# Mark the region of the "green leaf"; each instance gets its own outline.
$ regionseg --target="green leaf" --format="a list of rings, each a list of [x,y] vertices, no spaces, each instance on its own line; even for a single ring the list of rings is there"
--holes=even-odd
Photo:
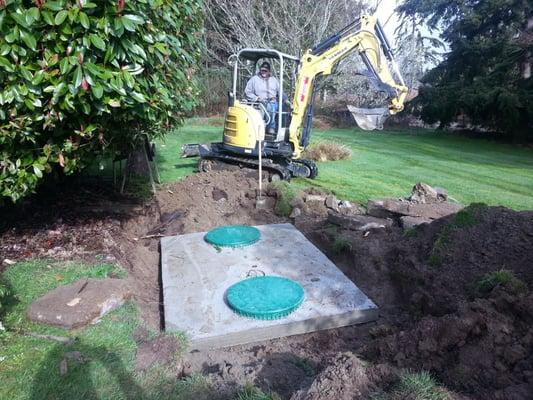
[[[82,12],[79,13],[79,18],[80,22],[84,28],[89,29],[90,27],[90,22],[88,17],[86,13]]]
[[[62,75],[66,74],[70,69],[70,66],[68,57],[64,57],[60,62],[60,71]]]
[[[37,7],[33,7],[28,10],[28,14],[30,14],[34,21],[35,20],[39,20],[40,18],[40,12],[38,8]]]
[[[0,51],[0,56],[4,56],[8,54],[11,50],[11,46],[7,45],[9,44],[5,44],[1,46]]]
[[[21,30],[20,33],[22,39],[29,48],[35,51],[37,43],[35,37],[30,33],[23,30]]]
[[[114,25],[115,34],[117,37],[121,37],[124,32],[124,25],[122,22],[121,18],[115,18],[113,27]]]
[[[32,167],[33,167],[33,170],[35,174],[38,178],[42,178],[43,176],[41,169],[38,168],[40,167],[34,164]]]
[[[91,90],[95,98],[99,99],[102,97],[103,93],[103,87],[98,83],[94,84],[96,85],[91,86]]]
[[[131,95],[134,99],[141,103],[147,102],[146,101],[145,96],[140,93],[136,92],[132,92]]]
[[[105,50],[106,46],[104,40],[102,40],[99,36],[95,34],[91,34],[90,36],[90,40],[92,44],[96,47],[101,50]]]
[[[24,67],[20,67],[20,69],[19,69],[21,74],[26,80],[31,82],[33,79],[33,77],[31,73],[28,69]]]
[[[13,20],[15,20],[17,24],[27,28],[28,26],[26,19],[24,15],[19,13],[11,13],[10,15]]]
[[[110,99],[112,100],[109,100],[108,104],[112,107],[116,108],[121,106],[121,104],[119,100],[115,99]]]
[[[13,30],[12,32],[5,36],[5,38],[6,42],[11,43],[15,42],[15,39],[16,41],[18,36],[14,30]]]
[[[64,22],[68,15],[68,11],[64,10],[61,10],[56,14],[54,22],[55,22],[55,25],[60,25]]]
[[[24,103],[28,109],[33,111],[35,109],[35,105],[34,107],[32,100],[28,98],[27,97],[24,101]]]
[[[34,77],[32,81],[32,84],[36,86],[37,85],[38,85],[42,82],[44,75],[44,71],[42,70],[38,70],[34,75]]]
[[[75,88],[79,87],[81,85],[83,77],[83,74],[82,67],[79,65],[76,69],[74,73],[73,80],[72,82]]]
[[[14,72],[14,66],[8,59],[4,57],[0,57],[0,66],[1,66],[8,72]]]
[[[122,18],[121,16],[121,21],[124,28],[129,31],[134,32],[136,27],[136,25],[135,23],[128,19],[127,19],[123,16]]]
[[[42,15],[44,20],[47,24],[52,26],[55,25],[54,19],[52,13],[48,11],[42,11]]]
[[[132,22],[133,24],[137,24],[140,25],[145,23],[144,19],[141,17],[137,15],[129,14],[127,14],[123,16],[122,19],[125,20]]]
[[[43,3],[43,7],[54,11],[58,11],[63,9],[63,6],[64,2],[55,0],[50,0]]]
[[[112,43],[109,47],[107,47],[106,53],[104,59],[104,64],[106,64],[114,58],[114,47]]]
[[[92,86],[93,84],[94,86],[94,81],[90,73],[89,74],[87,70],[85,70],[85,78],[88,84]]]
[[[165,55],[169,54],[167,47],[167,45],[163,43],[157,43],[153,46],[163,54]]]

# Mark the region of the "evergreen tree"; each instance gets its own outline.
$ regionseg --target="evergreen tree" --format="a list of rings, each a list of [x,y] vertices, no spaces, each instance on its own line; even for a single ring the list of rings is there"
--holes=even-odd
[[[442,30],[442,38],[448,43],[450,50],[439,65],[427,73],[422,80],[424,84],[420,89],[419,95],[411,104],[427,123],[439,122],[444,127],[462,115],[468,117],[472,122],[521,140],[533,140],[533,85],[531,75],[531,54],[533,50],[533,26],[531,1],[525,0],[405,0],[397,10],[405,16],[417,16],[431,27]]]

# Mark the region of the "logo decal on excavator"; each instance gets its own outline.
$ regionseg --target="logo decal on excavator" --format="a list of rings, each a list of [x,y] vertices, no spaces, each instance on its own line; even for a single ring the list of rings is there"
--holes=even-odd
[[[305,99],[305,95],[307,91],[308,85],[309,87],[310,78],[309,76],[305,76],[303,80],[303,85],[302,89],[300,93],[300,100],[302,103]]]

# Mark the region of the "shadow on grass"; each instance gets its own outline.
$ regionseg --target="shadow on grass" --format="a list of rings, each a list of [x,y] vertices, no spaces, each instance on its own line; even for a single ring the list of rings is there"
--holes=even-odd
[[[175,164],[174,167],[176,169],[183,169],[187,168],[188,169],[193,168],[193,169],[197,167],[198,166],[198,162],[196,161],[197,162],[192,162],[181,164]]]
[[[0,320],[1,322],[3,317],[11,312],[13,308],[15,308],[19,301],[15,295],[13,288],[9,282],[0,275]],[[0,269],[0,273],[2,272]]]
[[[34,400],[53,399],[100,399],[104,398],[123,399],[150,399],[145,391],[137,382],[132,372],[128,371],[120,355],[103,346],[92,346],[81,343],[77,343],[69,348],[62,345],[58,345],[48,352],[45,359],[41,363],[38,371],[34,377],[30,399]]]

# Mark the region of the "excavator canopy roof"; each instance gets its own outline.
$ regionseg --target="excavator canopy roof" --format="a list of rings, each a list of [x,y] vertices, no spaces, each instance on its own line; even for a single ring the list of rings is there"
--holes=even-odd
[[[299,62],[299,58],[278,51],[273,49],[245,48],[240,50],[237,54],[237,58],[248,59],[246,60],[256,61],[262,58],[278,58],[288,59],[294,61]]]

